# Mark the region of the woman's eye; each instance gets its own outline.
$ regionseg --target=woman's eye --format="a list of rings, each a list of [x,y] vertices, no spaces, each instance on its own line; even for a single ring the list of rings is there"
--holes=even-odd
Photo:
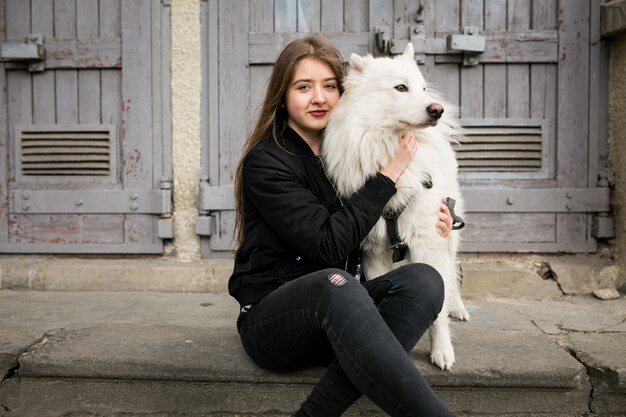
[[[307,85],[301,85],[296,88],[299,90],[305,90],[309,89],[309,86]]]
[[[409,90],[407,86],[403,84],[400,84],[394,87],[397,91],[402,92],[408,92]]]
[[[324,87],[326,88],[331,89],[335,89],[338,87],[334,84],[329,84]]]

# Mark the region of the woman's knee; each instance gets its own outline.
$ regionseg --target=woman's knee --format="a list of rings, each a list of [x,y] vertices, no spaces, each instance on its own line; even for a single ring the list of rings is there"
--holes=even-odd
[[[439,272],[433,267],[427,264],[421,263],[414,263],[402,266],[398,272],[398,280],[397,284],[404,288],[416,297],[429,299],[439,312],[443,305],[445,294],[445,287],[443,279]]]
[[[300,278],[309,281],[309,286],[311,293],[325,297],[331,298],[340,297],[358,297],[359,292],[366,296],[366,291],[363,289],[361,284],[352,276],[348,273],[342,270],[333,268],[328,268],[317,272],[307,277]]]

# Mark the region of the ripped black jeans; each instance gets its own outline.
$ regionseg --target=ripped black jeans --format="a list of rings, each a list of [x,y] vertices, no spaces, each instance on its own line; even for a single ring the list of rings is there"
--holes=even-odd
[[[259,365],[268,369],[286,371],[312,366],[331,364],[295,416],[339,416],[363,394],[391,416],[453,416],[420,374],[408,354],[435,319],[442,308],[444,293],[443,278],[431,267],[424,264],[410,264],[392,271],[380,277],[362,284],[344,271],[333,269],[322,270],[289,282],[262,299],[240,318],[240,334],[245,351]]]

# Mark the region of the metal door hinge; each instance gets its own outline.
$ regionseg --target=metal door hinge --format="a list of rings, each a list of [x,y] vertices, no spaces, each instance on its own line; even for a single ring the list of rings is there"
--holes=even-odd
[[[615,228],[614,221],[613,217],[607,216],[594,216],[592,222],[592,236],[599,239],[610,239],[615,237]]]
[[[469,66],[478,65],[479,61],[478,55],[485,51],[486,40],[485,37],[480,35],[479,27],[468,26],[463,28],[463,34],[451,34],[446,37],[446,46],[448,50],[463,52],[464,59],[463,61],[464,65]]]
[[[27,61],[29,65],[29,71],[34,72],[39,72],[44,70],[43,61],[45,57],[44,42],[42,34],[34,34],[30,33],[26,42],[21,42],[9,41],[0,43],[0,61]]]
[[[214,235],[217,229],[216,220],[215,216],[205,214],[201,214],[196,217],[195,229],[195,233],[200,236],[208,237]]]

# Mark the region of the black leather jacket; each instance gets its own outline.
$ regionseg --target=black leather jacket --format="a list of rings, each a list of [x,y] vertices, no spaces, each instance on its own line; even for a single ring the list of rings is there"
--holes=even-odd
[[[307,143],[294,131],[286,126],[280,146],[271,137],[258,145],[247,155],[243,168],[243,184],[245,217],[243,227],[244,239],[236,254],[233,273],[229,281],[229,292],[242,305],[252,304],[283,284],[306,274],[329,267],[345,269],[348,255],[355,250],[380,217],[383,208],[396,191],[394,183],[382,174],[370,178],[363,187],[346,201],[342,201],[338,198],[333,186],[325,174],[320,158],[314,155]]]

